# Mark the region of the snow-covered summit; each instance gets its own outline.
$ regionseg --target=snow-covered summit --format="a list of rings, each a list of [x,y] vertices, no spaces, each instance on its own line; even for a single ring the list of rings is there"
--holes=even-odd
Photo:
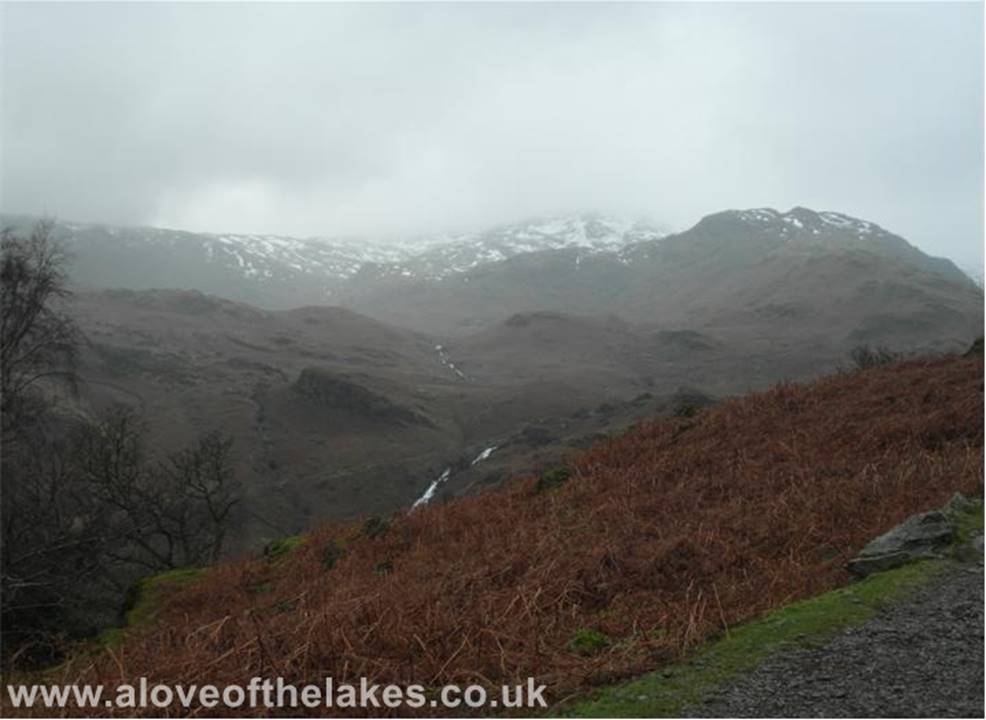
[[[831,211],[816,211],[802,207],[796,207],[785,213],[772,208],[760,208],[730,211],[726,213],[747,224],[776,231],[785,236],[804,235],[819,235],[835,232],[853,234],[861,239],[869,235],[884,235],[888,234],[884,229],[874,223]]]
[[[305,239],[268,235],[245,235],[225,234],[221,235],[204,235],[202,242],[207,262],[220,261],[230,265],[234,263],[248,277],[271,277],[273,268],[280,266],[300,273],[328,275],[335,278],[348,278],[355,274],[367,262],[382,263],[399,262],[407,256],[407,250],[396,244],[372,243],[354,239],[338,238],[329,240],[315,239]]]
[[[606,216],[588,215],[573,215],[498,226],[485,231],[446,236],[439,242],[428,244],[421,250],[403,259],[375,269],[377,274],[434,279],[468,271],[486,263],[499,262],[519,255],[554,250],[575,248],[587,253],[614,252],[632,244],[661,238],[667,234],[663,229],[650,223]]]
[[[576,247],[598,251],[613,251],[631,243],[660,238],[668,233],[654,224],[610,216],[588,215],[576,215],[556,218],[535,220],[517,224],[500,226],[480,234],[465,237],[460,240],[470,240],[503,245],[517,252],[525,252]]]
[[[99,286],[123,283],[139,289],[173,286],[176,281],[187,287],[200,287],[217,294],[270,306],[288,306],[300,302],[335,302],[356,277],[413,280],[437,280],[529,253],[575,248],[583,255],[612,251],[664,236],[666,231],[653,224],[600,215],[568,215],[502,225],[481,231],[381,239],[345,237],[298,238],[271,234],[202,233],[150,227],[125,227],[86,223],[59,223],[55,231],[79,259],[75,275],[84,284]],[[10,218],[18,222],[31,223],[31,218]]]

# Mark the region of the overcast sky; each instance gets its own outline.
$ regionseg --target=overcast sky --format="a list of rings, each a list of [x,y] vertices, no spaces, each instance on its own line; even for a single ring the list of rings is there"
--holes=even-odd
[[[536,215],[585,210],[650,217],[680,230],[719,209],[795,205],[842,211],[871,220],[965,266],[983,263],[983,22],[981,4],[665,5],[563,4],[357,5],[6,5],[2,9],[2,128],[0,204],[5,212],[48,213],[64,219],[163,226],[206,231],[265,232],[300,235],[405,234],[469,228]]]

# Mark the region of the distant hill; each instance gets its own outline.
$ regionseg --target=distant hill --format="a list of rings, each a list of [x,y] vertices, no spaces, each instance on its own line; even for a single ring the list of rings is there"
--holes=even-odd
[[[707,217],[685,232],[626,245],[617,250],[587,254],[576,248],[522,254],[438,280],[394,278],[382,283],[351,283],[342,297],[348,306],[388,322],[432,332],[467,333],[486,328],[517,312],[548,311],[590,315],[615,314],[630,322],[731,332],[745,326],[744,334],[820,336],[850,343],[869,341],[931,346],[954,340],[966,342],[982,324],[982,291],[949,260],[929,257],[900,237],[872,223],[835,213],[796,208],[785,214],[769,209],[721,212]]]
[[[237,475],[243,480],[247,495],[234,540],[252,548],[320,518],[363,510],[381,510],[412,502],[437,464],[460,448],[458,430],[450,423],[448,404],[440,390],[429,390],[429,385],[447,381],[429,338],[384,325],[341,308],[311,307],[272,312],[193,291],[113,291],[77,294],[69,307],[87,337],[80,357],[83,405],[94,410],[116,401],[137,406],[149,424],[154,448],[177,448],[211,428],[233,436]]]
[[[795,208],[785,213],[770,209],[730,210],[708,216],[686,231],[668,235],[657,226],[592,215],[530,221],[467,234],[413,238],[387,244],[349,239],[297,239],[273,236],[199,234],[158,229],[58,223],[56,233],[72,253],[71,280],[81,288],[174,289],[195,290],[264,308],[285,309],[309,305],[341,305],[393,325],[444,337],[462,336],[490,328],[518,313],[557,312],[587,316],[615,315],[626,321],[657,327],[679,327],[743,338],[799,335],[845,346],[867,341],[942,350],[968,341],[982,324],[982,289],[949,260],[931,257],[877,224],[837,213]],[[26,225],[32,218],[4,217],[4,224]]]
[[[665,233],[652,225],[593,215],[536,220],[500,226],[480,232],[375,240],[346,237],[295,238],[274,235],[197,233],[148,227],[126,227],[87,223],[57,222],[54,235],[72,252],[71,280],[82,288],[169,289],[192,289],[269,309],[286,309],[305,305],[337,304],[356,287],[390,278],[435,281],[522,254],[574,247],[587,254],[617,250],[626,245],[660,237]],[[0,215],[0,226],[23,228],[37,222],[37,217]]]

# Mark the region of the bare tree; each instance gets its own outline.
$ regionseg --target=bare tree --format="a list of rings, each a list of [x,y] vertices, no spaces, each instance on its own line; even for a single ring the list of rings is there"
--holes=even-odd
[[[39,223],[26,238],[7,230],[0,233],[2,300],[0,334],[0,413],[3,417],[0,444],[0,629],[5,653],[16,647],[32,647],[31,657],[40,663],[57,659],[57,635],[84,635],[112,621],[128,587],[141,577],[167,569],[202,565],[220,556],[239,489],[231,465],[231,441],[216,433],[205,435],[192,447],[155,460],[145,449],[146,426],[131,408],[114,407],[91,420],[81,420],[78,413],[56,413],[54,389],[66,381],[74,387],[76,351],[81,334],[59,303],[66,295],[63,252],[52,240],[52,223]]]
[[[151,572],[204,564],[216,560],[221,554],[232,510],[236,506],[239,487],[235,479],[230,460],[232,441],[217,433],[206,434],[191,448],[181,450],[156,463],[145,458],[143,442],[146,427],[130,408],[119,406],[110,410],[99,421],[82,426],[75,444],[74,454],[83,479],[92,496],[99,499],[107,532],[113,540],[106,552],[116,563],[139,566]]]
[[[180,451],[169,458],[162,470],[174,495],[184,500],[177,504],[188,518],[181,524],[190,539],[185,546],[186,557],[190,563],[215,562],[221,555],[231,514],[238,501],[239,486],[235,479],[230,460],[233,440],[213,431],[201,438],[196,447]]]
[[[87,494],[76,484],[64,442],[46,426],[51,402],[44,390],[66,381],[74,387],[73,369],[79,332],[59,305],[66,296],[63,250],[52,240],[52,222],[40,222],[25,236],[8,229],[0,231],[0,466],[2,489],[0,496],[0,594],[4,636],[21,644],[42,639],[55,630],[68,630],[67,617],[73,596],[72,587],[84,587],[93,568],[91,549],[96,539],[79,525],[79,517],[86,514]]]
[[[100,505],[78,475],[69,447],[64,439],[43,433],[24,435],[18,443],[4,448],[2,505],[0,533],[0,602],[4,649],[32,647],[29,656],[40,662],[58,657],[50,639],[60,635],[85,635],[100,624],[114,619],[115,596],[126,587],[113,587],[107,574],[102,553],[106,540]]]
[[[41,221],[24,238],[8,228],[0,231],[0,422],[3,442],[8,443],[21,436],[31,420],[37,418],[45,403],[37,391],[44,382],[61,381],[74,384],[73,368],[80,336],[76,325],[60,307],[60,301],[68,295],[64,268],[66,257],[63,249],[52,239],[53,222]]]
[[[45,643],[54,634],[83,635],[113,622],[128,588],[142,577],[166,570],[203,565],[215,561],[222,552],[239,489],[231,463],[232,441],[215,432],[205,435],[192,446],[158,460],[148,457],[145,447],[146,426],[130,407],[115,406],[91,421],[81,422],[57,441],[41,433],[29,434],[4,455],[0,589],[2,593],[2,628],[7,646],[33,644],[40,648],[31,654],[42,661],[58,657]]]

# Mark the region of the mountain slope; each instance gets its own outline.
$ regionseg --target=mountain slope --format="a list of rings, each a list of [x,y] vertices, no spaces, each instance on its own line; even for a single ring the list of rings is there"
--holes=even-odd
[[[235,533],[238,546],[254,548],[318,519],[409,504],[435,465],[460,446],[459,431],[450,419],[446,371],[436,360],[432,339],[381,324],[341,308],[313,307],[275,313],[190,291],[109,291],[77,295],[70,308],[86,336],[80,363],[83,410],[91,412],[114,402],[137,406],[149,425],[151,446],[163,450],[181,447],[208,430],[218,429],[234,438],[235,469],[247,492]]]
[[[267,235],[205,234],[145,227],[120,227],[96,224],[56,223],[54,235],[71,253],[70,278],[81,288],[166,289],[196,290],[272,309],[324,303],[338,285],[367,262],[389,262],[402,256],[404,249],[380,244],[368,245],[357,240],[339,239],[332,242]],[[21,227],[36,222],[35,217],[2,217],[3,225]]]
[[[294,238],[274,235],[197,233],[146,227],[124,227],[77,223],[55,223],[55,235],[72,254],[71,279],[82,288],[168,289],[193,289],[270,309],[279,309],[336,302],[341,289],[371,284],[440,279],[521,254],[574,247],[587,254],[615,250],[626,245],[659,237],[664,233],[650,225],[587,215],[541,220],[505,225],[481,232],[370,241],[358,238]],[[24,216],[0,216],[0,225],[23,229],[38,219]]]
[[[544,311],[602,315],[610,312],[635,323],[732,332],[741,320],[745,336],[817,335],[844,348],[859,341],[887,341],[905,348],[958,346],[974,337],[982,323],[982,291],[948,260],[932,258],[877,225],[835,213],[796,208],[786,214],[772,210],[728,211],[708,216],[686,232],[623,246],[620,250],[584,256],[572,249],[525,254],[436,281],[412,281],[399,288],[351,286],[341,294],[347,304],[371,316],[426,331],[464,334],[486,328],[517,312]],[[906,318],[920,316],[920,324],[908,328]]]
[[[594,435],[620,428],[649,413],[672,409],[679,386],[696,386],[714,394],[741,391],[760,378],[745,371],[726,372],[735,365],[758,368],[739,346],[723,347],[714,338],[686,332],[646,331],[618,320],[537,313],[513,318],[474,337],[446,341],[389,326],[339,307],[309,307],[286,311],[269,311],[191,291],[114,291],[76,294],[70,307],[86,338],[81,355],[81,412],[94,412],[114,402],[136,406],[149,424],[151,446],[164,450],[181,447],[209,430],[220,429],[232,437],[236,470],[247,492],[234,537],[238,547],[254,548],[320,519],[409,506],[446,467],[453,470],[440,495],[461,493],[478,484],[496,484],[515,472],[543,466]],[[770,367],[774,373],[792,377],[808,369],[778,361]],[[480,463],[472,462],[483,450],[497,448]]]
[[[320,682],[323,677],[366,676],[371,683],[427,684],[545,682],[550,700],[675,660],[685,649],[768,610],[849,582],[844,563],[871,539],[914,513],[941,506],[955,492],[982,493],[983,409],[981,358],[951,357],[836,375],[803,386],[785,386],[728,402],[694,416],[650,422],[573,460],[573,473],[517,482],[500,491],[393,516],[385,523],[329,525],[313,533],[283,559],[249,561],[209,568],[197,582],[162,589],[154,623],[131,633],[120,648],[60,669],[75,682],[110,683],[146,675],[154,683],[188,683],[205,669],[216,684],[245,683],[255,667],[275,667],[288,683]],[[401,714],[438,712],[401,707]],[[359,710],[334,708],[347,716]]]

